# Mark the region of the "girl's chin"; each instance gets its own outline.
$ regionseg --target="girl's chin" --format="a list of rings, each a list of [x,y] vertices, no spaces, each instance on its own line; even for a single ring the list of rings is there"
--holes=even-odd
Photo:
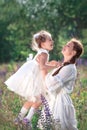
[[[50,50],[53,50],[53,48],[52,46]]]

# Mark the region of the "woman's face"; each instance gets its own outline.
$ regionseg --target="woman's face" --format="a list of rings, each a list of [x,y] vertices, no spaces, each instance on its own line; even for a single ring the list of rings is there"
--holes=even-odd
[[[74,46],[73,42],[69,42],[63,47],[62,52],[62,54],[65,56],[71,56],[71,57],[75,55],[76,53],[77,52],[73,49],[74,47]]]

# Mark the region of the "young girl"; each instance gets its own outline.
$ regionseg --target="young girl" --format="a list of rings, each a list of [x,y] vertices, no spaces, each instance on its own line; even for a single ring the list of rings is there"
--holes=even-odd
[[[48,70],[52,69],[57,67],[58,63],[59,62],[54,61],[50,62],[48,62],[49,58],[49,50],[50,52],[53,48],[53,41],[50,33],[46,31],[41,31],[37,33],[33,36],[32,47],[33,49],[37,51],[37,53],[32,61],[28,61],[14,74],[4,83],[9,87],[7,88],[14,92],[20,95],[26,99],[27,99],[27,102],[24,103],[23,107],[22,107],[20,112],[15,120],[15,124],[17,124],[21,121],[25,124],[29,123],[31,120],[37,108],[40,106],[41,102],[40,96],[42,93],[45,97],[46,95],[46,90],[44,82],[44,80],[43,80]],[[26,113],[27,114],[29,107],[30,109],[28,114],[25,118]]]

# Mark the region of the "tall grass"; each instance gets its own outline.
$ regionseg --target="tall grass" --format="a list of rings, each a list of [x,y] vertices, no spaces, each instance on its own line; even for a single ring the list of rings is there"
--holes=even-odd
[[[21,130],[20,126],[15,126],[13,122],[14,119],[17,115],[20,109],[25,101],[23,98],[13,93],[7,89],[4,83],[5,80],[13,73],[17,70],[22,63],[13,63],[13,62],[10,64],[6,64],[0,65],[0,96],[0,130]],[[78,122],[78,126],[79,130],[87,130],[87,67],[83,66],[79,66],[78,68],[79,76],[78,74],[78,79],[75,86],[74,91],[71,95],[72,98],[76,109],[76,113]],[[35,128],[35,123],[36,125],[38,117],[39,116],[35,115],[32,121],[33,125],[33,130],[37,130],[39,129]]]

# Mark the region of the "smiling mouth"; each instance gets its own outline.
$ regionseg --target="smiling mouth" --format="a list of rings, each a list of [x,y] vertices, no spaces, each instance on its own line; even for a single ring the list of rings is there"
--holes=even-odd
[[[53,45],[49,45],[52,47],[53,47]]]

